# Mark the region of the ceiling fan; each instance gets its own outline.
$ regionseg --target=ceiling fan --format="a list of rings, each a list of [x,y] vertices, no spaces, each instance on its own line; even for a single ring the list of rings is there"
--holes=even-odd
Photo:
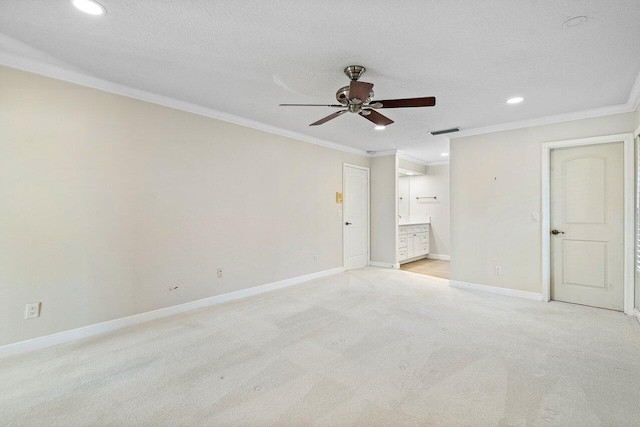
[[[323,124],[347,112],[355,113],[363,117],[377,125],[383,127],[394,123],[394,121],[376,111],[377,109],[392,108],[427,107],[435,106],[436,102],[436,97],[407,98],[405,99],[381,100],[372,100],[374,93],[372,89],[374,85],[370,83],[357,81],[365,73],[366,69],[362,66],[355,65],[344,68],[344,72],[351,80],[350,85],[340,88],[336,94],[336,99],[341,104],[280,104],[280,106],[321,106],[337,108],[345,108],[319,120],[309,125],[314,126]]]

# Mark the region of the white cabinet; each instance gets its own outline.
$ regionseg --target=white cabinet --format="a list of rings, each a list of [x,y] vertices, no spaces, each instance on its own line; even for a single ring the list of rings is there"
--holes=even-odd
[[[398,258],[400,263],[412,261],[425,257],[429,252],[429,224],[414,224],[410,225],[404,225],[399,227],[398,247]]]

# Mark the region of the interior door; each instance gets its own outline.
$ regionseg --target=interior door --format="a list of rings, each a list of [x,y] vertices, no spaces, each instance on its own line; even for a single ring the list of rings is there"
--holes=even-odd
[[[348,270],[362,267],[368,265],[369,237],[368,210],[369,212],[369,193],[368,170],[344,165],[343,188],[344,194],[343,200],[344,220],[343,232],[344,240],[344,267]]]
[[[555,300],[622,311],[624,299],[624,208],[623,142],[555,149],[551,151],[551,259],[552,264],[551,289],[551,298]]]

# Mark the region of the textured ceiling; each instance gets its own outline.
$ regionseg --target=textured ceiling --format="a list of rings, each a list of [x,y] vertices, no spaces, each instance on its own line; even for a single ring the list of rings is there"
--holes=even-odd
[[[379,151],[397,149],[426,161],[442,161],[441,152],[449,150],[445,139],[430,137],[426,132],[456,126],[467,129],[626,103],[640,67],[640,0],[496,0],[426,1],[336,0],[332,1],[270,0],[249,1],[175,0],[100,0],[109,13],[101,17],[86,16],[71,6],[70,0],[1,0],[0,7],[0,50],[75,69],[96,77],[208,107],[314,137],[366,150]],[[377,99],[436,95],[439,104],[434,108],[387,110],[385,114],[397,122],[383,131],[374,131],[371,122],[347,113],[323,126],[309,128],[308,124],[334,111],[327,108],[278,108],[277,103],[333,103],[336,90],[349,82],[341,70],[351,64],[364,65],[368,70],[362,80],[374,83]],[[569,29],[562,22],[579,14],[590,17],[586,24]],[[525,102],[516,106],[505,105],[505,100],[516,95],[525,96]]]

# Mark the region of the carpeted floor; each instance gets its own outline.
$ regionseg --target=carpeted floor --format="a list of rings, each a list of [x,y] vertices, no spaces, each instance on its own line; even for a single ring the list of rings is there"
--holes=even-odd
[[[363,426],[443,425],[448,426],[640,426],[640,324],[634,319],[615,312],[561,303],[544,303],[442,287],[442,280],[396,270],[365,268],[262,295],[147,323],[98,337],[0,360],[0,425],[41,426],[105,425],[124,426],[132,425]]]

